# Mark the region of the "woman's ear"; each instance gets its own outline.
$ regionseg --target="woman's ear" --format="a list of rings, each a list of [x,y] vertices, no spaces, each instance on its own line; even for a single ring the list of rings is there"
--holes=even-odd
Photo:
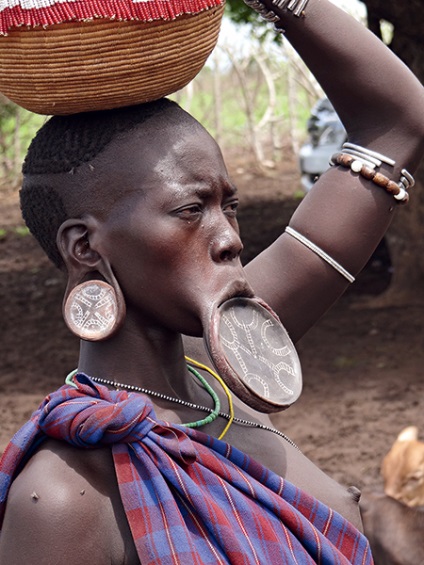
[[[89,272],[96,269],[101,259],[100,255],[90,247],[89,234],[91,229],[95,229],[95,220],[67,219],[59,228],[56,241],[58,248],[67,269],[69,276],[73,270]],[[82,275],[80,279],[86,275]]]
[[[57,238],[57,245],[66,267],[68,274],[68,280],[63,303],[63,315],[66,323],[73,333],[83,339],[94,341],[103,340],[112,336],[123,324],[125,317],[126,309],[123,295],[108,259],[102,256],[90,246],[90,237],[97,228],[97,221],[91,217],[85,220],[77,219],[68,219],[59,228]]]

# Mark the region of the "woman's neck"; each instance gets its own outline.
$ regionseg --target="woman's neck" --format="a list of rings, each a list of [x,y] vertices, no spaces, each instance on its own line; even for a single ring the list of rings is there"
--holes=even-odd
[[[125,325],[116,335],[107,340],[98,342],[81,341],[78,370],[90,376],[116,381],[141,387],[165,394],[185,398],[191,398],[196,392],[196,387],[188,374],[185,361],[181,335],[177,333],[162,330],[150,329],[142,331],[130,331]]]

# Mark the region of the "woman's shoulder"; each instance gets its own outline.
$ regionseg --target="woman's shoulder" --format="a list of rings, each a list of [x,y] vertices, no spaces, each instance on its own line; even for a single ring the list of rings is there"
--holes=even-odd
[[[132,540],[119,494],[110,448],[83,450],[55,440],[46,440],[34,454],[13,482],[8,497],[0,544],[0,563],[54,563],[58,565],[72,562],[84,564],[101,563],[139,563],[127,558],[133,551]]]

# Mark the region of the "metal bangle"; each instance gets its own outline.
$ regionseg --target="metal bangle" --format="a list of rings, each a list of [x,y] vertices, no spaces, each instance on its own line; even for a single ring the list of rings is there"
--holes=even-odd
[[[294,16],[301,17],[305,15],[304,11],[309,1],[310,0],[271,0],[271,4],[280,10],[287,10],[293,13]],[[244,0],[244,3],[255,11],[265,20],[274,23],[274,24],[281,21],[280,16],[263,4],[261,0]],[[279,33],[284,33],[284,29],[274,26],[274,30]]]
[[[352,156],[353,157],[358,158],[362,162],[371,168],[374,169],[381,166],[382,162],[382,161],[378,160],[359,151],[358,151],[351,149],[345,148],[343,145],[343,152]]]
[[[351,283],[355,282],[355,277],[351,274],[342,266],[335,260],[319,247],[304,236],[289,226],[287,226],[284,231],[290,235],[312,251],[332,267]]]
[[[280,18],[273,11],[268,9],[260,0],[244,0],[244,3],[259,14],[261,18],[267,21],[274,23],[280,21]],[[283,31],[277,28],[276,27],[276,31]]]
[[[301,17],[307,5],[309,0],[293,0],[288,4],[287,9],[293,12],[293,15],[297,17]]]
[[[405,189],[411,188],[416,185],[415,184],[415,180],[413,176],[405,169],[402,169],[401,172],[402,177],[401,175],[400,181],[405,187]]]
[[[271,0],[271,3],[277,8],[281,10],[285,10],[286,9],[292,12],[297,17],[301,17],[303,14],[303,12],[307,5],[310,0]]]
[[[376,166],[380,167],[382,163],[384,163],[392,167],[396,166],[395,165],[395,161],[393,159],[389,158],[382,154],[364,147],[349,142],[345,142],[342,147],[345,153],[349,153],[348,150],[352,150],[357,152],[359,153],[354,155],[358,156],[361,154],[369,158],[370,162],[371,161],[375,160]]]

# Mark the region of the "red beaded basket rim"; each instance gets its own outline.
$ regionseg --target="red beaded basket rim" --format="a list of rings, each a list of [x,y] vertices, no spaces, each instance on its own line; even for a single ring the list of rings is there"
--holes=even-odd
[[[21,0],[8,0],[8,5],[0,11],[0,35],[7,35],[10,30],[22,27],[28,27],[32,28],[68,22],[89,20],[101,18],[109,20],[150,22],[157,20],[171,21],[183,14],[195,14],[213,7],[222,5],[225,0],[143,0],[139,1],[131,0],[81,0],[61,2],[55,0],[32,0],[37,7],[29,8],[24,8],[20,5]]]

